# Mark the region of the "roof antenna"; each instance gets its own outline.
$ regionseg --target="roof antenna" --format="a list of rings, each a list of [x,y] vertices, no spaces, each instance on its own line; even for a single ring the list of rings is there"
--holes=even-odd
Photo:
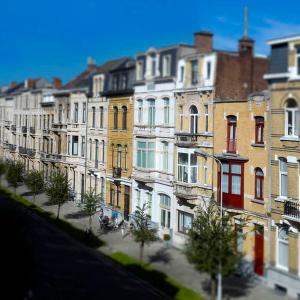
[[[244,10],[244,37],[247,38],[248,36],[248,7],[246,3]]]

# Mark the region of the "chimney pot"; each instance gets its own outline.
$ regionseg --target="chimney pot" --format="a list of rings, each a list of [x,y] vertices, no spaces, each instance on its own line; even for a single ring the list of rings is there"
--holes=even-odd
[[[202,31],[194,33],[194,45],[198,53],[211,53],[213,49],[213,33],[206,31]]]
[[[53,77],[52,83],[54,88],[57,89],[61,88],[62,84],[62,83],[61,79],[57,77]]]

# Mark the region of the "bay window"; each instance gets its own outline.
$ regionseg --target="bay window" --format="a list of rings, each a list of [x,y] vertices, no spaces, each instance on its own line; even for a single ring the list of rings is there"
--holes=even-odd
[[[154,168],[155,166],[155,144],[154,142],[142,141],[138,141],[137,144],[137,166],[143,168]]]
[[[197,157],[195,154],[191,153],[178,153],[178,172],[177,177],[178,181],[188,183],[196,183],[197,181],[198,166],[197,165]]]

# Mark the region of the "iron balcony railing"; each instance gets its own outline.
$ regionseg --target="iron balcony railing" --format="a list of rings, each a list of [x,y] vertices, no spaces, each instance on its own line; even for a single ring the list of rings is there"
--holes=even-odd
[[[34,158],[36,154],[36,150],[34,149],[27,149],[27,155],[32,158]]]
[[[21,128],[21,132],[24,134],[28,133],[27,132],[27,126],[22,126]]]
[[[195,133],[176,133],[176,144],[180,145],[197,145],[199,142],[199,138],[198,140],[199,134]]]
[[[27,155],[27,151],[26,147],[20,146],[19,147],[19,154],[23,155]]]
[[[286,200],[284,204],[284,215],[290,217],[295,218],[293,219],[298,219],[300,222],[300,203],[299,201],[287,200]]]
[[[13,144],[9,144],[9,151],[12,152],[16,152],[16,150],[17,146]]]

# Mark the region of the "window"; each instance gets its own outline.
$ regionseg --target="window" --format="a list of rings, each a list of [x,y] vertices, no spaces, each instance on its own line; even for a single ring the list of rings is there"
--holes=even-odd
[[[127,129],[127,108],[128,107],[124,106],[122,108],[122,129],[125,130]]]
[[[114,187],[112,183],[110,186],[110,204],[109,202],[110,206],[112,206],[114,205],[114,202],[115,192]]]
[[[281,197],[287,197],[288,193],[287,194],[288,181],[287,164],[287,162],[285,158],[280,158],[279,161],[279,193]]]
[[[92,107],[92,127],[95,128],[96,126],[96,112],[95,107]]]
[[[122,74],[121,79],[121,87],[124,91],[127,87],[127,75],[126,74]]]
[[[264,175],[263,171],[259,168],[256,168],[255,171],[255,199],[262,200],[263,200],[264,194],[263,196],[264,182]]]
[[[81,148],[81,156],[84,157],[85,155],[85,146],[86,148],[85,140],[85,136],[82,136],[81,141],[82,141]]]
[[[99,142],[96,138],[95,143],[95,167],[97,170],[98,166],[98,162],[99,150]]]
[[[208,130],[208,105],[204,105],[205,111],[205,131],[207,134]]]
[[[153,142],[146,142],[138,141],[137,144],[137,165],[138,167],[147,168],[154,168],[155,166],[155,143]]]
[[[163,55],[163,70],[162,75],[163,77],[170,76],[171,74],[171,55],[167,54],[169,55]]]
[[[58,122],[61,123],[62,121],[62,103],[61,105],[60,103],[59,107],[58,111],[59,109],[58,118]]]
[[[113,108],[114,114],[114,129],[118,129],[118,108],[116,106]]]
[[[67,149],[67,154],[70,155],[71,143],[71,136],[68,135],[67,138],[67,144],[68,142]]]
[[[237,125],[236,117],[234,116],[228,116],[227,119],[227,152],[234,153],[236,152],[236,123]]]
[[[196,60],[192,61],[191,62],[191,74],[192,84],[197,84],[198,82],[198,61]]]
[[[118,90],[119,82],[119,75],[113,75],[113,79],[111,80],[113,80],[112,85],[113,90],[116,90],[114,91]]]
[[[106,141],[102,140],[102,161],[104,164],[105,160],[105,142]]]
[[[179,81],[182,82],[183,82],[184,78],[184,66],[180,66],[180,77]]]
[[[144,63],[143,60],[138,60],[137,63],[137,74],[136,72],[137,78],[135,79],[139,80],[143,80],[144,76],[144,69],[143,71],[144,67]]]
[[[101,106],[100,109],[100,126],[99,124],[100,128],[103,128],[103,124],[104,110],[103,106]]]
[[[117,166],[118,168],[122,168],[122,147],[123,146],[119,145],[117,147],[118,154],[117,152]]]
[[[86,121],[86,103],[83,103],[82,119],[82,123],[85,123]]]
[[[89,143],[90,153],[90,160],[92,160],[92,139],[89,139]]]
[[[177,177],[178,181],[188,183],[196,183],[197,181],[197,175],[198,171],[197,162],[197,157],[195,154],[191,153],[178,153],[178,172]]]
[[[137,189],[136,192],[136,207],[141,207],[141,191]]]
[[[143,121],[143,101],[141,100],[136,101],[138,102],[138,122],[140,125]]]
[[[211,63],[209,60],[206,64],[206,78],[209,79],[210,79],[211,75]]]
[[[161,226],[163,227],[170,228],[171,212],[170,214],[171,199],[168,195],[162,194],[160,194],[160,198],[161,216]]]
[[[156,58],[157,57],[153,56],[151,58],[151,76],[155,76],[156,72]]]
[[[264,118],[262,117],[256,117],[255,120],[255,143],[258,144],[264,144]]]
[[[116,206],[119,207],[121,206],[121,185],[117,185],[117,201]]]
[[[298,137],[298,108],[297,104],[294,99],[290,99],[286,102],[285,109],[285,135],[287,136],[294,137]]]
[[[167,172],[168,170],[168,151],[169,149],[168,144],[167,142],[163,142],[162,144],[163,148],[162,157],[163,165],[162,163],[163,167],[163,170]]]
[[[196,105],[195,107],[194,105],[190,107],[190,133],[197,133],[198,129],[198,111],[196,107]]]
[[[71,105],[67,104],[67,118],[69,121],[70,113],[70,106]]]
[[[165,98],[163,99],[164,103],[164,124],[168,125],[169,123],[169,109],[170,111],[169,104],[169,99],[167,98]]]
[[[111,147],[111,156],[112,162],[111,160],[112,166],[113,169],[114,165],[114,144],[112,144]]]
[[[75,103],[74,106],[74,122],[77,123],[78,123],[78,103]]]
[[[298,46],[300,45],[296,46],[296,53],[297,67],[297,75],[300,75],[300,46]]]
[[[150,127],[154,127],[155,125],[155,100],[153,99],[149,99],[151,100],[148,100],[149,109],[148,114],[148,124]]]
[[[72,136],[72,154],[74,155],[78,155],[78,136]]]
[[[125,160],[124,165],[125,169],[128,169],[128,149],[127,145],[124,146],[125,156]]]
[[[289,246],[288,233],[288,229],[289,228],[281,226],[283,227],[278,227],[278,244],[277,265],[282,268],[288,270],[289,262]]]
[[[208,179],[208,171],[207,162],[207,158],[205,157],[203,161],[203,184],[206,185],[207,185]]]
[[[183,129],[183,106],[179,106],[179,111],[180,125],[180,131],[184,130]]]
[[[180,232],[186,234],[187,234],[190,229],[191,229],[193,220],[193,215],[182,211],[178,210],[178,232]]]

